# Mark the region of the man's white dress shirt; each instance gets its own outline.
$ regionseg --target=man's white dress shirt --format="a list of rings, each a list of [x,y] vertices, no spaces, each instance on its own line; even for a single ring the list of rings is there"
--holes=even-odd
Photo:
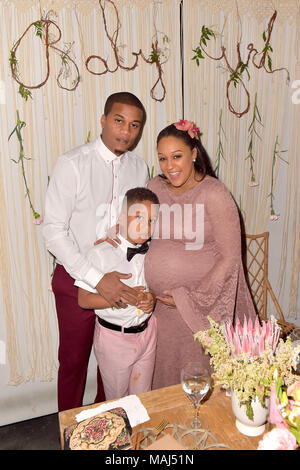
[[[107,242],[102,243],[93,247],[86,255],[87,259],[91,261],[96,268],[103,273],[117,271],[124,273],[131,273],[132,277],[128,279],[122,279],[122,282],[132,287],[139,286],[146,286],[144,274],[144,263],[145,255],[139,254],[135,254],[131,261],[127,261],[127,247],[136,247],[119,234],[121,243],[118,247],[114,247]],[[96,309],[95,312],[101,318],[109,322],[126,328],[138,325],[145,321],[151,314],[146,314],[132,305],[128,305],[128,307],[123,309],[105,308],[107,309]],[[93,293],[99,293],[82,281],[76,280],[75,285]]]
[[[94,288],[105,274],[93,266],[93,260],[87,258],[86,253],[94,244],[96,240],[105,236],[107,229],[116,224],[121,208],[122,201],[127,190],[136,187],[145,187],[149,178],[149,173],[147,164],[141,157],[129,151],[120,156],[116,156],[107,148],[99,137],[96,141],[77,147],[59,157],[52,173],[46,195],[43,231],[47,249],[55,256],[58,263],[63,265],[66,270],[73,278],[82,280]]]

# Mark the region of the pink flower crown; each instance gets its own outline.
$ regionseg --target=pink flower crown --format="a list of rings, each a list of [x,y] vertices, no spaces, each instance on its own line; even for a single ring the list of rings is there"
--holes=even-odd
[[[183,131],[187,131],[191,138],[195,138],[200,129],[198,127],[197,128],[193,122],[186,120],[184,120],[180,119],[179,122],[174,123],[174,126],[179,130]]]

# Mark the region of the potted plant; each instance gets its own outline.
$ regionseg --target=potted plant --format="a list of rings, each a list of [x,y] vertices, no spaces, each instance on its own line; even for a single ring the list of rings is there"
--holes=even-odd
[[[212,318],[208,317],[211,326],[209,330],[197,332],[193,337],[200,341],[206,353],[211,355],[211,364],[214,370],[215,386],[220,385],[226,389],[230,389],[233,408],[236,418],[236,426],[242,433],[252,436],[262,434],[264,431],[269,409],[269,400],[275,369],[284,382],[288,386],[294,381],[293,370],[296,366],[296,359],[300,351],[300,347],[293,348],[291,339],[280,339],[280,329],[275,318],[271,317],[268,321],[260,323],[258,318],[253,322],[244,318],[243,326],[238,319],[233,327],[230,321],[219,325]],[[257,416],[262,412],[262,417]]]

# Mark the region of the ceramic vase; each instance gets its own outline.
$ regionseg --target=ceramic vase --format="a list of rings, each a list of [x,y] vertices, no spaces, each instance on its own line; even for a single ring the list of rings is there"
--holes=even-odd
[[[249,436],[257,436],[262,434],[265,430],[265,425],[267,421],[269,412],[269,406],[270,402],[269,398],[265,398],[265,405],[264,407],[256,397],[252,402],[253,414],[253,419],[248,418],[246,405],[240,405],[237,397],[234,391],[232,391],[231,396],[232,409],[234,414],[236,418],[236,426],[239,431],[243,434]]]

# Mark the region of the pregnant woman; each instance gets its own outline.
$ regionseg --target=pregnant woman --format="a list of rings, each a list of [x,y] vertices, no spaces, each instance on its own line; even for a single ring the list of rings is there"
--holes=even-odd
[[[147,186],[159,197],[160,209],[158,223],[145,260],[145,272],[147,283],[157,296],[157,302],[154,314],[157,318],[158,332],[158,341],[156,362],[153,383],[153,389],[180,383],[180,372],[185,363],[194,360],[209,363],[209,357],[205,355],[201,345],[193,340],[193,334],[200,330],[207,330],[210,326],[206,317],[210,316],[217,322],[239,318],[255,316],[255,311],[246,282],[242,265],[240,220],[236,205],[228,189],[215,177],[207,154],[200,141],[199,131],[192,122],[182,120],[167,127],[160,132],[157,139],[157,147],[159,163],[162,174],[152,179]]]

